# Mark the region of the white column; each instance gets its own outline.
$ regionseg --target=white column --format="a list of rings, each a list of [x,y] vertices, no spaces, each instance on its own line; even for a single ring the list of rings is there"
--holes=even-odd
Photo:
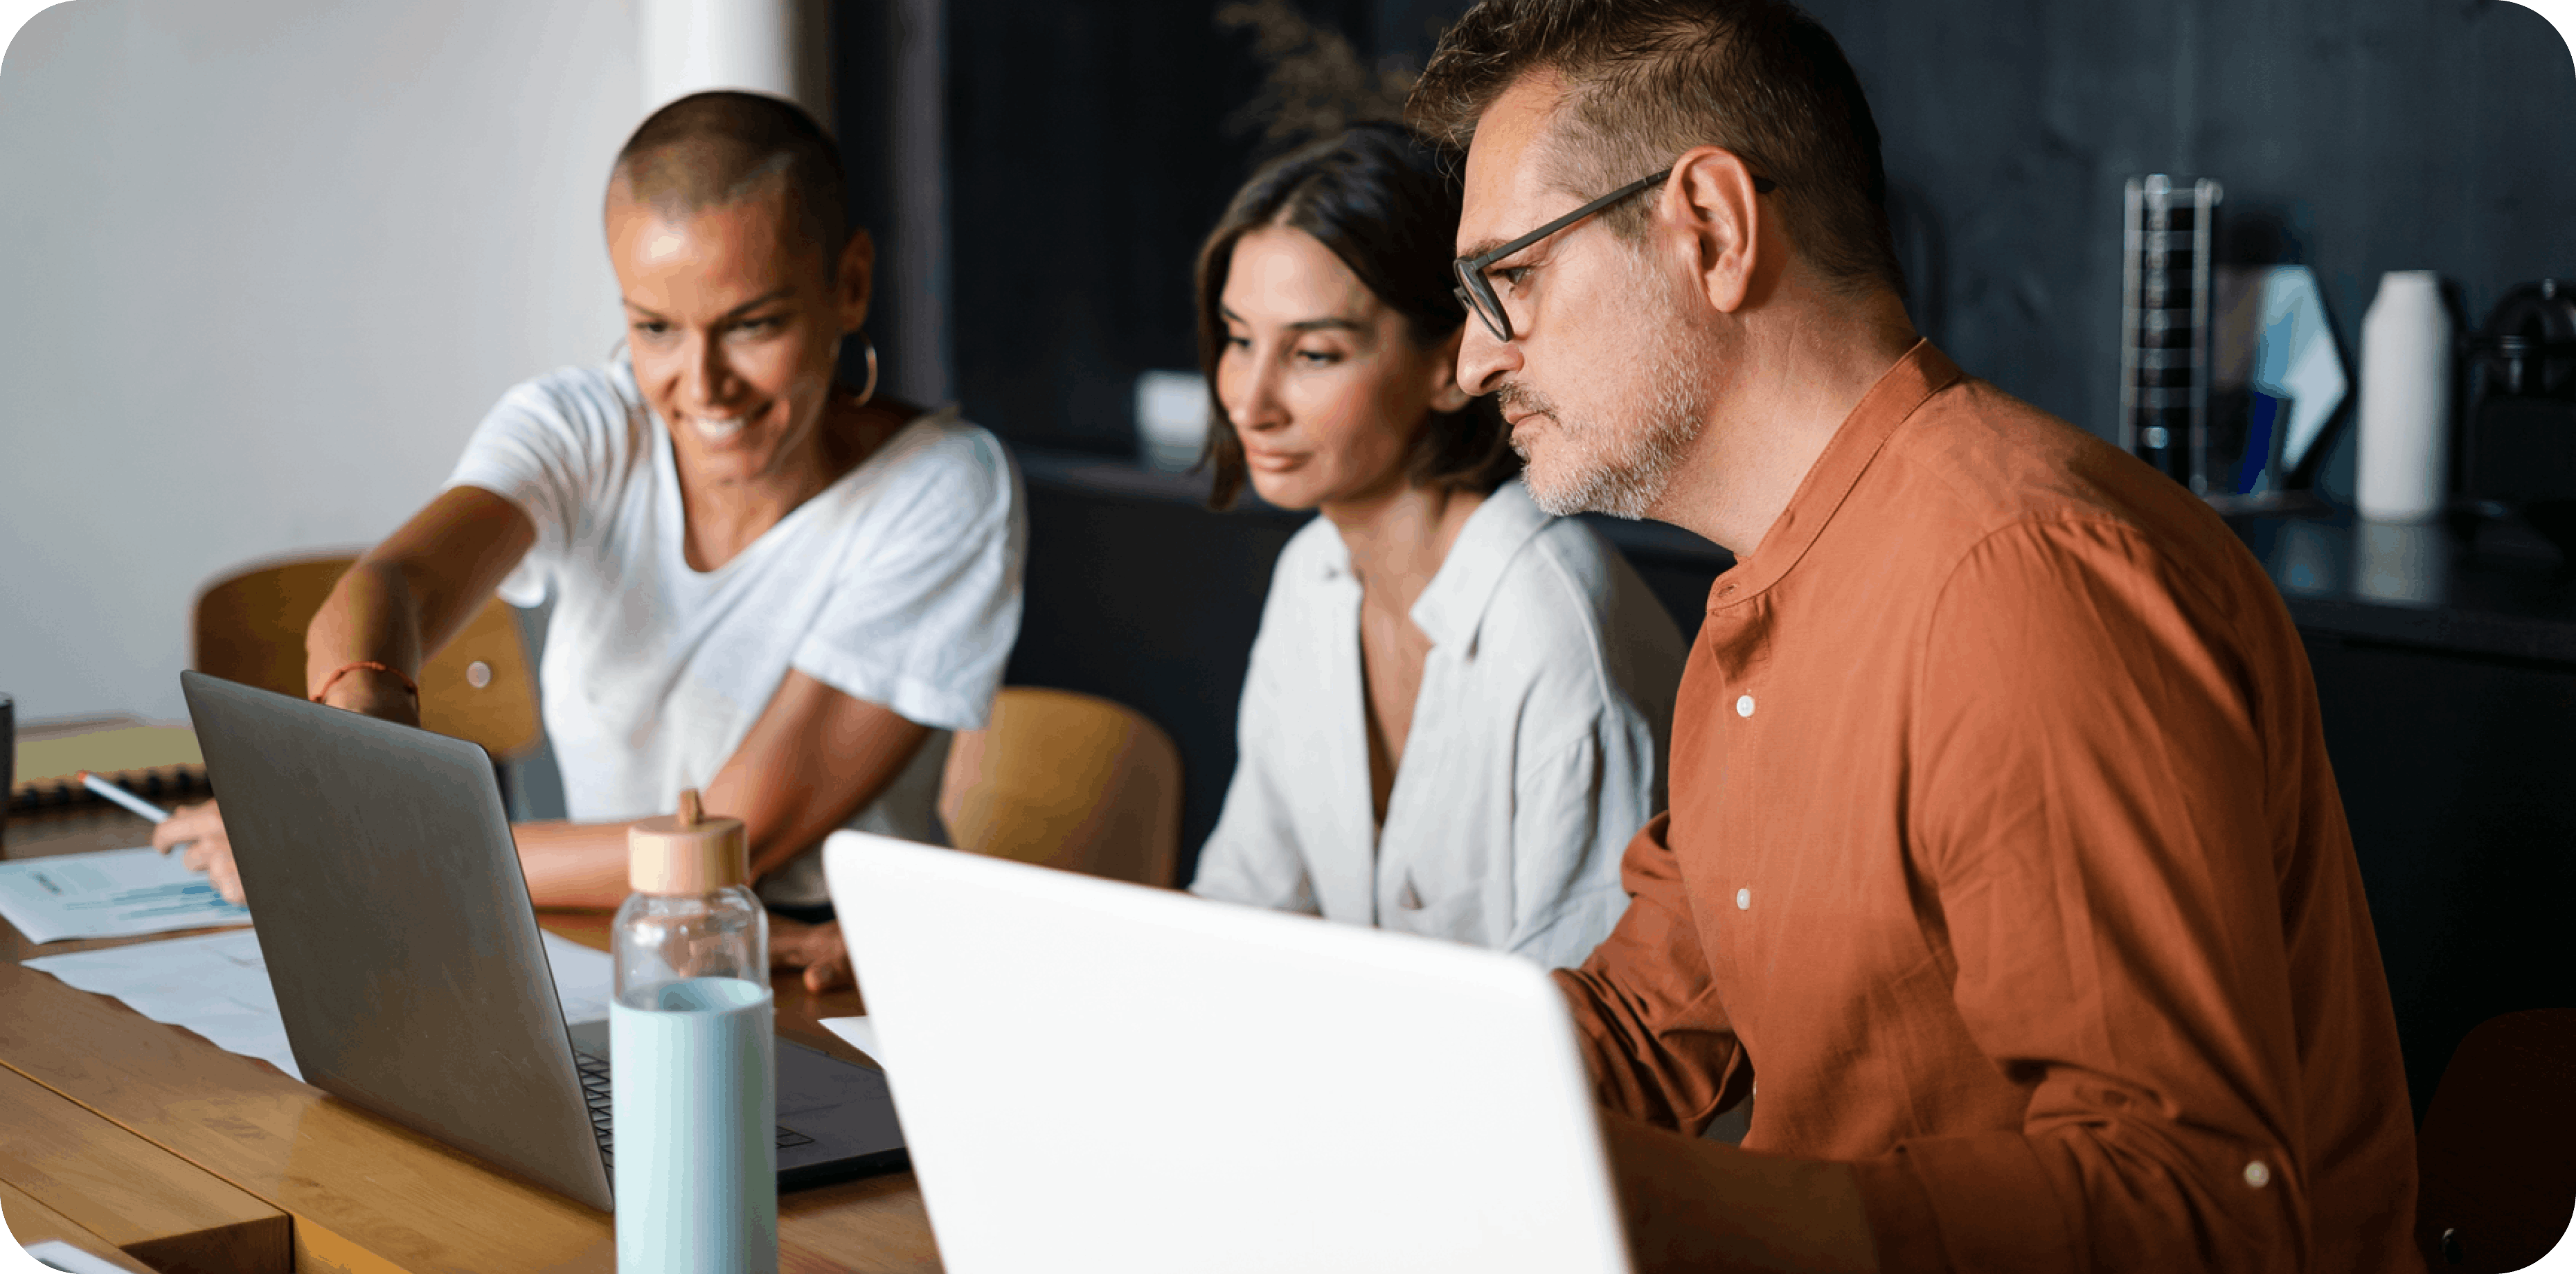
[[[679,97],[708,89],[742,89],[783,97],[802,105],[827,131],[832,128],[827,9],[821,0],[639,0],[642,109],[644,115]]]

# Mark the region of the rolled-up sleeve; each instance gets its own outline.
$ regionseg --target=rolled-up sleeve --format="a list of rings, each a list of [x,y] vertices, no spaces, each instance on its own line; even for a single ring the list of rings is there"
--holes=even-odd
[[[1670,815],[1654,817],[1630,842],[1622,861],[1622,883],[1631,900],[1619,923],[1579,968],[1555,973],[1568,998],[1581,1046],[1601,1104],[1647,1121],[1697,1134],[1718,1114],[1748,1093],[1753,1078],[1714,985],[1667,833]]]
[[[2017,525],[1986,538],[1956,568],[1935,610],[1915,717],[1912,858],[1936,895],[1955,961],[1954,1004],[1980,1051],[2031,1093],[2020,1129],[1910,1140],[1856,1166],[1885,1270],[2007,1271],[2094,1268],[2294,1270],[2308,1266],[2309,1213],[2290,964],[2283,928],[2270,776],[2251,681],[2212,626],[2231,623],[2227,602],[2121,525],[2075,521]]]

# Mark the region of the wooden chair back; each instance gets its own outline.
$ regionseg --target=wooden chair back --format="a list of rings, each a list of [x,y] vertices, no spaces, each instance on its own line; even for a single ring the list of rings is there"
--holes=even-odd
[[[2418,1132],[2419,1180],[2417,1242],[2433,1270],[2503,1271],[2527,1268],[2558,1246],[2576,1210],[2576,1110],[2576,1007],[2510,1013],[2478,1024],[2456,1047]]]
[[[331,555],[263,563],[214,582],[197,597],[192,613],[192,666],[199,672],[300,697],[306,693],[304,631],[341,575],[355,562],[353,556]],[[491,599],[453,642],[430,658],[419,674],[422,725],[431,731],[475,742],[500,762],[518,758],[535,748],[541,737],[535,678],[513,609],[497,598]]]
[[[1157,887],[1174,887],[1181,807],[1181,771],[1178,749],[1159,727],[1132,709],[1098,697],[1054,689],[1010,687],[999,692],[988,728],[956,735],[947,761],[939,806],[956,847],[978,853]]]

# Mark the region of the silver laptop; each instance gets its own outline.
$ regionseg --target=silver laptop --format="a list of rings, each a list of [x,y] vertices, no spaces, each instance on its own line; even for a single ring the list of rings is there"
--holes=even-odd
[[[1535,964],[1469,947],[1241,907],[844,831],[826,840],[825,863],[946,1269],[952,1274],[1075,1268],[1149,1272],[1362,1271],[1615,1274],[1630,1267],[1597,1118],[1561,993]]]
[[[185,671],[183,685],[296,1063],[312,1085],[596,1208],[611,1209],[613,1133],[607,1118],[613,1066],[606,1022],[565,1023],[489,757],[477,745]],[[882,1074],[780,1039],[777,1043],[778,1170],[782,1189],[904,1167],[907,1153]]]

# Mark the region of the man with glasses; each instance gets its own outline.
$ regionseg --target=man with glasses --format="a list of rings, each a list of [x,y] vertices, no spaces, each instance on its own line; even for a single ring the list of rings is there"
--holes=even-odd
[[[2144,464],[1962,372],[1911,329],[1887,229],[1878,136],[1856,78],[1828,33],[1777,0],[1485,0],[1445,36],[1411,103],[1416,123],[1465,150],[1458,289],[1471,311],[1458,382],[1501,403],[1540,505],[1671,521],[1730,548],[1676,706],[1668,813],[1638,834],[1623,864],[1632,907],[1581,969],[1559,972],[1608,1119],[1644,1267],[1933,1270],[2395,1269],[2410,1264],[2415,1152],[2392,1012],[2300,642],[2267,576],[2210,509]],[[1742,1149],[1682,1139],[1746,1097],[1762,1085]]]

